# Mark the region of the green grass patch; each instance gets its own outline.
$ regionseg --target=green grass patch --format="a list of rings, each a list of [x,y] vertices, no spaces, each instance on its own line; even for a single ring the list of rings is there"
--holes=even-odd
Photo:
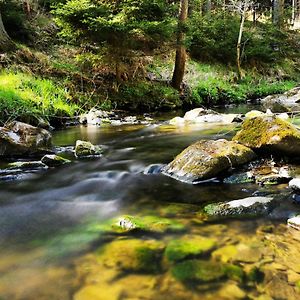
[[[10,120],[19,120],[31,123],[36,118],[41,117],[49,121],[53,118],[60,117],[73,116],[80,108],[76,105],[71,103],[71,99],[67,91],[63,88],[58,86],[51,80],[38,78],[24,73],[2,72],[0,75],[0,122],[3,123]]]

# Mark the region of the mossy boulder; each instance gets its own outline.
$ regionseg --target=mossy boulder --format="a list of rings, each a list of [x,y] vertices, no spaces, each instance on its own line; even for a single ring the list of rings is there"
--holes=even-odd
[[[114,241],[106,246],[104,251],[104,257],[101,256],[105,265],[105,266],[118,269],[120,271],[133,272],[150,273],[154,273],[158,272],[161,268],[161,260],[164,249],[164,245],[160,242],[153,240],[122,239]]]
[[[180,239],[171,241],[167,246],[165,251],[165,255],[169,262],[173,262],[180,261],[189,257],[194,257],[209,253],[215,248],[217,243],[215,239],[198,236],[189,236],[184,239]]]
[[[155,216],[146,216],[142,217],[134,216],[130,216],[122,216],[114,220],[113,220],[111,228],[115,231],[120,233],[134,231],[145,231],[154,233],[175,232],[179,232],[185,230],[185,226],[181,223],[175,220],[170,219],[166,218],[162,218]]]
[[[250,149],[235,142],[219,139],[221,140],[202,140],[195,143],[188,147],[171,162],[162,169],[162,173],[166,175],[181,181],[191,183],[196,183],[202,180],[212,178],[231,168],[247,163],[255,158],[255,153]]]
[[[9,169],[16,169],[25,170],[42,169],[47,168],[47,166],[43,163],[40,161],[19,161],[17,162],[9,163],[8,166]]]
[[[51,148],[52,146],[51,139],[52,137],[49,131],[41,128],[35,127],[25,123],[15,121],[9,124],[5,128],[0,126],[0,157],[3,156],[11,157],[12,156],[19,156],[38,155],[52,152]]]
[[[97,156],[101,155],[103,151],[101,147],[93,145],[91,142],[78,140],[76,141],[75,150],[75,156],[78,157],[84,157]]]
[[[222,279],[227,278],[240,282],[244,279],[244,271],[238,266],[227,264],[223,264],[218,262],[207,260],[192,259],[190,260],[186,260],[177,264],[173,266],[171,270],[172,274],[177,280],[185,282],[194,282],[203,283],[214,282]]]
[[[63,165],[71,162],[71,161],[60,156],[54,154],[50,154],[42,157],[41,162],[48,166],[49,167],[55,167]]]
[[[274,202],[272,197],[249,197],[243,199],[222,203],[216,203],[210,204],[204,207],[204,211],[210,216],[255,216],[264,215],[270,213],[274,206]]]
[[[233,140],[238,142],[254,150],[260,150],[265,152],[272,153],[278,155],[300,155],[300,131],[293,125],[287,121],[281,119],[275,116],[268,116],[266,115],[247,119],[243,122],[241,130],[234,136]]]

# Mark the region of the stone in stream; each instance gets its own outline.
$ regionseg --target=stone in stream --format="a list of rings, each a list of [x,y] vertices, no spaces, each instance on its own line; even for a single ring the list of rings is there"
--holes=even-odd
[[[139,231],[143,231],[155,233],[176,232],[180,232],[185,230],[185,226],[178,221],[166,218],[162,218],[154,216],[145,216],[141,217],[135,216],[122,216],[115,220],[114,219],[111,229],[114,231],[122,233],[122,232]]]
[[[283,155],[294,156],[300,154],[300,132],[295,126],[290,123],[275,116],[268,116],[264,116],[247,119],[243,122],[241,130],[234,136],[233,140],[238,142],[254,150],[259,150],[267,152],[272,154],[279,155]]]
[[[78,157],[84,157],[97,156],[101,155],[103,151],[101,147],[100,146],[96,146],[91,143],[87,141],[76,140],[75,151],[75,156]]]
[[[185,282],[191,282],[206,283],[218,281],[225,278],[228,278],[239,282],[243,280],[244,274],[243,270],[239,267],[234,265],[228,264],[221,264],[223,263],[207,260],[192,259],[180,262],[174,265],[171,269],[172,274],[177,280]]]
[[[161,260],[164,249],[164,244],[160,242],[153,240],[124,239],[123,239],[114,241],[105,246],[104,253],[101,259],[104,263],[104,265],[110,268],[115,268],[121,271],[131,272],[154,273],[158,272],[161,268]]]
[[[265,109],[271,109],[273,112],[278,113],[293,111],[298,110],[300,109],[300,88],[296,87],[291,90],[279,95],[270,95],[261,100],[262,103]]]
[[[292,179],[289,183],[289,188],[290,188],[295,191],[298,192],[300,192],[300,178],[296,178]]]
[[[296,216],[287,220],[287,222],[288,226],[289,226],[295,229],[300,230],[300,215],[299,215],[297,216]]]
[[[0,128],[0,157],[3,156],[10,157],[15,156],[19,156],[38,155],[52,152],[51,148],[52,146],[51,141],[52,135],[46,130],[41,128],[35,127],[25,123],[15,121],[5,126]]]
[[[209,253],[215,248],[217,244],[216,239],[198,236],[187,236],[183,239],[176,239],[171,241],[167,246],[165,251],[165,255],[168,261],[171,262],[181,261],[182,260],[189,257],[194,257],[204,255]]]
[[[60,156],[56,155],[52,154],[54,155],[46,155],[42,157],[41,162],[48,166],[49,167],[55,167],[60,166],[67,163],[70,163],[71,161]]]
[[[47,165],[40,161],[19,161],[17,162],[9,163],[8,166],[8,168],[13,169],[30,170],[39,169],[43,169],[47,168]]]
[[[249,197],[243,199],[222,203],[216,203],[210,204],[204,207],[204,211],[211,216],[254,216],[265,215],[271,212],[274,207],[274,202],[272,197]]]
[[[212,140],[201,140],[191,145],[182,152],[170,163],[162,169],[162,173],[178,180],[189,183],[196,183],[202,180],[209,179],[219,175],[223,172],[226,171],[232,167],[236,167],[244,164],[254,159],[256,154],[250,149],[235,142],[234,142],[221,139],[216,141]]]

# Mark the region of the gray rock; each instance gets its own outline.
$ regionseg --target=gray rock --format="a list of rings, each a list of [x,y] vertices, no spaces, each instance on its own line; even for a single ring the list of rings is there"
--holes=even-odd
[[[292,179],[289,183],[289,187],[294,190],[299,192],[300,190],[300,178],[296,178]]]
[[[188,147],[171,162],[162,169],[162,173],[178,180],[189,183],[196,183],[200,181],[215,177],[216,176],[232,167],[235,167],[246,163],[255,158],[254,152],[250,149],[234,142],[222,139],[217,141],[209,140],[202,140],[195,143]]]
[[[261,100],[262,103],[266,110],[267,109],[271,109],[273,112],[278,113],[299,110],[300,108],[300,87],[297,87],[293,89],[282,94],[276,95],[272,95],[268,96]]]
[[[205,206],[204,210],[208,215],[213,216],[241,216],[245,215],[252,216],[264,215],[269,213],[274,207],[273,198],[271,197],[249,197],[243,199],[222,203],[216,203]]]
[[[103,151],[101,147],[100,146],[96,146],[89,142],[85,141],[78,140],[76,141],[75,150],[75,156],[78,157],[86,157],[97,156],[101,155]]]
[[[42,157],[41,162],[48,166],[49,167],[55,167],[68,163],[72,162],[71,161],[60,156],[54,154],[52,155],[46,155]]]
[[[9,124],[5,127],[0,127],[0,156],[5,156],[9,157],[14,156],[23,156],[46,153],[52,153],[51,146],[51,134],[47,130],[40,128],[35,127],[25,123],[15,121]]]

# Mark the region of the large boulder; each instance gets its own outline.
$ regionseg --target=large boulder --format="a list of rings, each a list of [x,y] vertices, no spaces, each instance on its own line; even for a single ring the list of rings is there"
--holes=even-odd
[[[274,116],[261,116],[253,118],[247,119],[243,122],[241,130],[234,136],[233,141],[236,141],[254,150],[260,150],[274,154],[281,155],[300,155],[300,131],[292,124],[273,115]]]
[[[39,154],[52,152],[51,149],[51,139],[52,137],[49,131],[41,128],[35,127],[25,123],[15,121],[4,127],[0,127],[0,156],[22,156]]]
[[[254,159],[255,155],[252,150],[235,142],[220,139],[215,141],[211,140],[202,140],[195,143],[188,147],[181,153],[170,163],[163,168],[162,173],[181,181],[191,183],[196,183],[202,180],[212,178],[229,169],[246,163]]]

